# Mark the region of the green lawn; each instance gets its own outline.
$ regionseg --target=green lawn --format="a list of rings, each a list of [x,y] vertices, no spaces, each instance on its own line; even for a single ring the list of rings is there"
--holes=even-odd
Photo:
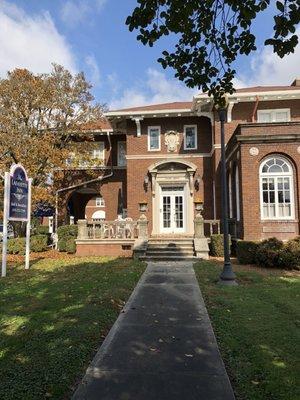
[[[6,400],[57,399],[65,399],[69,398],[101,342],[104,338],[118,315],[124,303],[128,298],[145,268],[143,263],[126,259],[71,258],[67,259],[46,259],[33,261],[30,271],[26,271],[20,266],[9,266],[8,276],[0,281],[0,399]]]
[[[300,340],[299,324],[300,320],[300,279],[297,273],[286,273],[274,270],[267,270],[250,267],[235,266],[240,285],[236,287],[221,287],[215,284],[220,272],[220,263],[213,261],[196,263],[195,269],[225,364],[235,391],[237,400],[300,400],[299,380],[300,372],[299,364],[300,356],[299,352]]]

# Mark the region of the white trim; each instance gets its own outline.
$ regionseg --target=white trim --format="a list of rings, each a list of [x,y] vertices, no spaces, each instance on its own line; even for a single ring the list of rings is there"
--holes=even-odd
[[[266,158],[260,163],[259,172],[259,177],[260,209],[261,221],[289,221],[295,219],[295,209],[294,192],[294,188],[293,169],[291,164],[284,156],[274,154]],[[277,179],[281,177],[285,177],[289,178],[290,182],[290,198],[291,216],[285,217],[287,216],[282,217],[278,216],[278,202],[277,200],[278,196],[278,190]],[[276,178],[274,179],[275,205],[275,213],[277,216],[273,217],[264,217],[263,212],[263,193],[262,184],[263,178],[272,178]],[[281,159],[287,164],[289,168],[289,172],[269,173],[263,173],[262,169],[265,163],[272,158],[276,158]]]
[[[147,127],[148,145],[148,151],[154,152],[155,151],[160,151],[161,149],[161,126],[149,126]],[[154,130],[158,130],[159,134],[158,136],[159,142],[159,147],[154,149],[151,149],[150,146],[151,140],[150,133],[151,129]]]
[[[131,120],[135,121],[137,129],[137,137],[140,137],[141,135],[141,122],[143,119],[143,117],[135,117],[137,118],[131,117]]]
[[[165,234],[169,233],[173,234],[177,234],[186,232],[186,203],[187,191],[186,189],[187,185],[185,184],[175,182],[173,183],[161,183],[159,188],[160,196],[160,214],[159,218],[160,222],[160,233]],[[175,196],[182,196],[182,214],[183,218],[182,220],[183,224],[182,228],[175,228],[175,219],[172,218],[175,216]],[[170,228],[164,228],[163,223],[163,196],[170,196]],[[172,187],[176,186],[184,189],[181,191],[172,191]],[[162,188],[166,188],[170,187],[170,190],[163,191]]]
[[[269,122],[290,122],[291,120],[291,115],[290,108],[281,108],[276,109],[258,109],[257,112],[257,122],[260,123],[266,123],[268,122],[260,121],[259,118],[264,114],[270,114],[271,117],[271,121]],[[287,113],[287,117],[288,117],[287,121],[277,121],[276,118],[276,113],[282,113]]]
[[[175,109],[147,110],[141,110],[143,109],[138,110],[134,110],[128,111],[124,110],[124,111],[121,110],[117,111],[113,111],[106,113],[105,114],[106,117],[121,116],[133,116],[137,115],[142,117],[143,115],[160,114],[165,114],[186,113],[192,113],[191,108],[188,108],[184,109]]]
[[[197,138],[198,134],[197,129],[197,125],[193,124],[195,125],[184,125],[184,150],[197,150],[198,146],[198,142]],[[195,130],[195,147],[191,148],[187,148],[186,145],[186,129],[188,128],[194,128]]]
[[[232,110],[235,103],[234,101],[230,101],[228,105],[227,112],[227,122],[231,122],[232,120]]]

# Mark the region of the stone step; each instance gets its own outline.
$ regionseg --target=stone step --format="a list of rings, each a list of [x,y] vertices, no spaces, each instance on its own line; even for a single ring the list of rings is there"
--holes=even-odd
[[[176,246],[183,245],[193,245],[193,240],[150,240],[148,241],[148,245],[151,244],[162,244],[171,246],[172,245]]]
[[[175,251],[178,249],[193,249],[193,244],[182,244],[174,246],[175,245],[160,244],[162,243],[156,244],[149,243],[147,248],[150,249],[162,249],[166,250]]]
[[[187,256],[188,255],[194,255],[194,251],[192,248],[191,250],[173,251],[164,251],[158,250],[154,251],[152,250],[148,250],[146,251],[146,255],[149,256],[162,255],[166,257],[174,255],[180,256],[183,255]]]
[[[194,256],[179,256],[175,255],[171,256],[172,255],[164,256],[146,256],[148,255],[140,257],[140,260],[145,261],[190,261],[188,260],[193,261],[198,259]]]

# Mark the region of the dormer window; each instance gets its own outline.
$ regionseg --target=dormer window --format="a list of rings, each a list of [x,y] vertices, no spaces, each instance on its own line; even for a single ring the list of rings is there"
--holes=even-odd
[[[258,110],[257,113],[257,121],[262,123],[281,122],[289,122],[290,120],[290,109],[274,109],[272,110]]]

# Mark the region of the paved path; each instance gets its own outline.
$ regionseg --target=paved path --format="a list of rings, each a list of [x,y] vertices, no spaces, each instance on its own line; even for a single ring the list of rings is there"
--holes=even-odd
[[[105,400],[234,400],[234,395],[220,355],[194,271],[191,263],[175,262],[150,263],[128,302],[88,369],[82,382],[72,399]]]

